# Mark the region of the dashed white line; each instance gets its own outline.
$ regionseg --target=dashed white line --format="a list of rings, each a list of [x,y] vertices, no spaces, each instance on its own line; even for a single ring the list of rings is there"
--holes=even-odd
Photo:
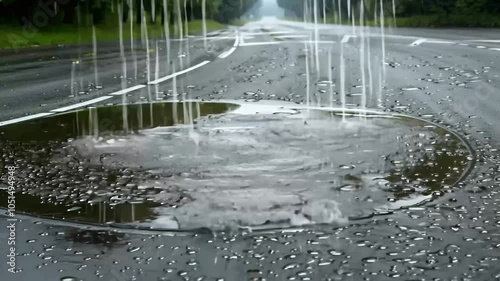
[[[172,74],[158,79],[150,82],[147,84],[154,85],[164,82],[177,76],[181,75],[194,70],[203,66],[211,62],[207,60],[208,61],[205,61],[196,65],[186,69]]]
[[[25,121],[39,118],[55,114],[50,112],[48,113],[41,113],[27,116],[23,117],[0,122],[0,127]]]
[[[97,98],[83,102],[69,106],[52,110],[50,111],[53,112],[63,112],[79,108],[106,100],[112,98],[112,96],[104,96]]]
[[[410,44],[410,46],[415,47],[413,46],[418,46],[427,41],[427,39],[419,39]]]
[[[130,92],[147,87],[144,85],[137,85],[135,86],[118,91],[110,94],[108,95],[114,96],[123,95]]]
[[[500,48],[490,48],[490,50],[496,51],[500,51]]]

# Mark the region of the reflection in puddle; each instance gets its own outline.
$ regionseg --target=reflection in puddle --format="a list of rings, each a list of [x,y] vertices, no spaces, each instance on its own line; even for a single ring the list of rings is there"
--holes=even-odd
[[[125,226],[168,229],[218,229],[244,227],[283,227],[321,223],[336,224],[352,219],[387,213],[394,209],[420,203],[449,190],[462,177],[469,163],[469,150],[456,135],[418,119],[377,114],[368,115],[350,114],[345,120],[335,112],[258,105],[188,102],[127,105],[127,122],[122,121],[122,106],[93,108],[0,128],[2,164],[11,164],[14,158],[19,168],[19,210],[36,215]]]

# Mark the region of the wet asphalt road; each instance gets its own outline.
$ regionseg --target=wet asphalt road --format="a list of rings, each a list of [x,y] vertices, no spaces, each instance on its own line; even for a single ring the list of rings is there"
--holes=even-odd
[[[74,277],[70,280],[387,280],[500,280],[500,196],[499,118],[500,98],[500,32],[496,30],[424,30],[389,29],[386,33],[385,82],[379,92],[383,40],[378,29],[367,29],[370,33],[370,52],[373,90],[367,89],[367,105],[421,117],[444,124],[466,137],[478,154],[473,173],[458,187],[445,188],[446,195],[426,205],[356,222],[345,227],[320,226],[296,232],[257,233],[245,235],[220,234],[216,235],[202,234],[172,235],[163,233],[105,232],[98,235],[85,227],[18,216],[17,233],[17,274],[8,273],[4,253],[0,254],[0,269],[2,280],[60,280],[64,277]],[[203,42],[194,38],[185,42],[172,42],[172,48],[179,52],[173,59],[176,71],[209,59],[209,64],[178,77],[175,83],[179,92],[189,97],[203,99],[246,99],[252,102],[261,99],[277,99],[294,102],[304,102],[307,87],[306,60],[316,47],[304,41],[314,38],[314,31],[310,25],[288,22],[258,22],[239,28],[239,45],[235,52],[224,59],[217,56],[233,47],[235,33],[232,29],[219,34],[221,40],[210,40],[208,52],[203,46]],[[90,50],[81,50],[83,60],[75,75],[74,98],[71,92],[71,65],[78,57],[79,48],[65,55],[61,50],[47,51],[41,56],[0,57],[0,121],[47,111],[93,98],[121,89],[122,63],[117,46],[102,48],[98,62],[99,78],[102,89],[93,88],[94,73]],[[345,54],[347,102],[352,105],[361,104],[360,37],[346,37],[360,32],[349,27],[323,26],[319,32],[319,66],[311,59],[310,87],[311,99],[324,105],[330,103],[329,93],[322,93],[317,81],[328,80],[328,53],[331,49],[333,80],[336,86],[332,101],[337,106],[339,102],[340,66],[340,45],[342,41]],[[127,94],[127,102],[146,100],[150,97],[172,99],[174,82],[169,80],[160,84],[158,90],[145,88]],[[146,82],[144,52],[137,49],[139,77],[128,79],[128,87]],[[4,250],[7,233],[2,220],[0,241]],[[128,77],[134,76],[133,62],[128,54]],[[189,55],[185,55],[180,46],[189,46]],[[120,103],[121,97],[105,101]],[[164,65],[162,77],[169,71]]]

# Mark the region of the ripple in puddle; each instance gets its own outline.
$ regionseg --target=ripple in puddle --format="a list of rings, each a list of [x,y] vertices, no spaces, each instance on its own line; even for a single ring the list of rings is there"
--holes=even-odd
[[[337,224],[360,218],[389,213],[396,209],[420,204],[444,193],[459,181],[468,168],[471,156],[467,146],[454,134],[425,121],[403,116],[386,115],[374,112],[361,116],[353,110],[342,116],[337,110],[292,108],[281,105],[186,102],[143,104],[94,108],[57,115],[0,128],[2,165],[18,165],[17,184],[18,210],[35,215],[83,222],[113,224],[117,226],[183,230],[204,228],[219,229],[245,227],[270,228],[317,224]],[[0,204],[5,204],[7,194],[4,190],[0,194]],[[0,182],[6,185],[7,178],[2,177]]]

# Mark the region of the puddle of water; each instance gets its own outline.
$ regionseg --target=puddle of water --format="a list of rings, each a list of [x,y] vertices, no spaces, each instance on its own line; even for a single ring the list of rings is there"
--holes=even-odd
[[[351,219],[386,213],[398,208],[418,204],[444,192],[456,183],[467,170],[469,151],[456,135],[422,120],[374,113],[347,112],[345,122],[339,112],[325,109],[301,109],[284,106],[265,106],[260,103],[243,103],[239,105],[223,103],[158,103],[127,106],[129,129],[124,131],[121,106],[97,108],[63,114],[0,128],[2,164],[10,164],[14,158],[18,168],[18,209],[31,214],[87,222],[114,223],[122,226],[185,230],[203,228],[219,229],[245,227],[282,227],[323,223],[332,224],[344,223]],[[181,125],[193,119],[194,126]]]

